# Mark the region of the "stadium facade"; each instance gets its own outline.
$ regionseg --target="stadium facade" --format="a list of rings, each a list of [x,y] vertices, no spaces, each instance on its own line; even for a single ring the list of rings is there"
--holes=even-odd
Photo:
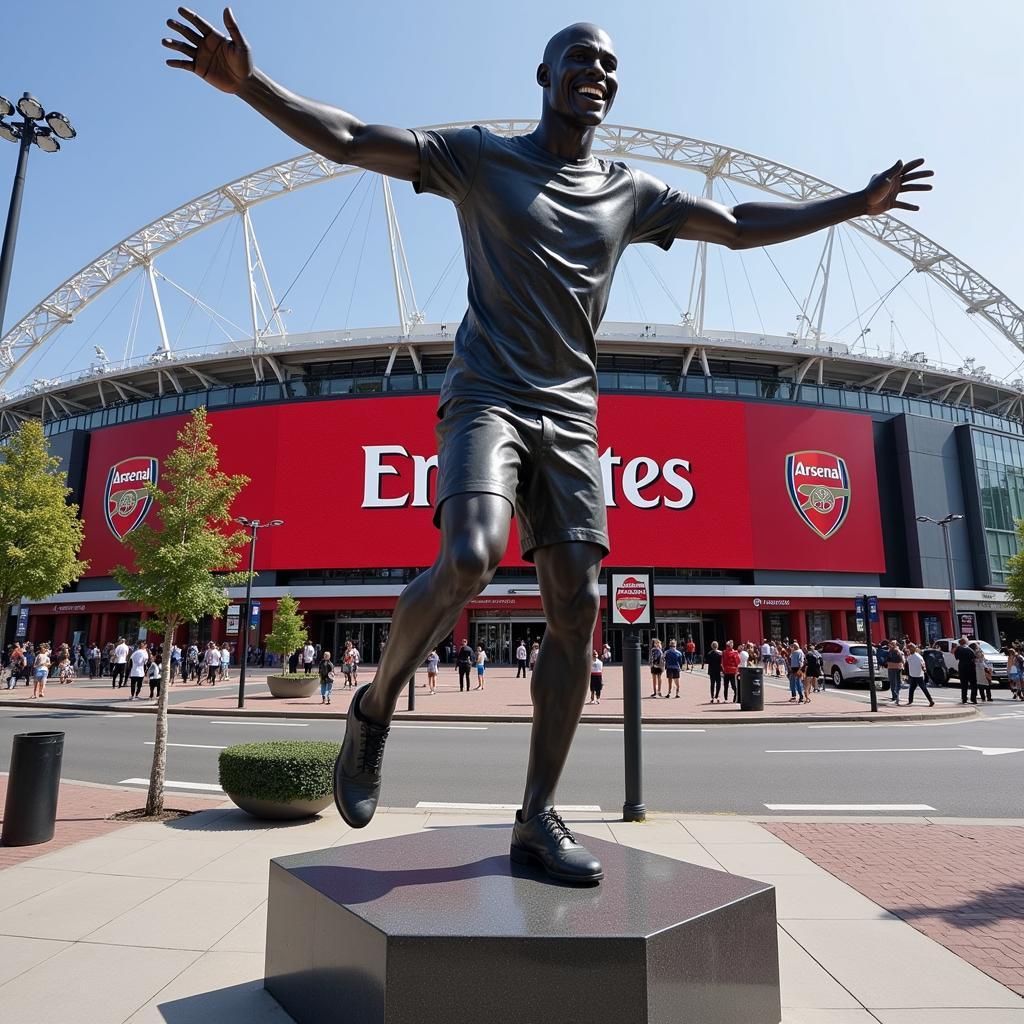
[[[705,329],[705,275],[698,246],[695,313],[676,325],[605,322],[598,333],[599,436],[612,548],[606,564],[656,567],[658,628],[665,638],[691,636],[703,647],[713,640],[793,637],[811,641],[855,636],[854,597],[878,596],[883,634],[922,640],[968,631],[992,642],[1023,635],[1005,597],[1006,559],[1018,549],[1014,523],[1024,514],[1024,381],[1000,382],[967,362],[957,371],[931,363],[921,352],[885,357],[830,341],[822,329],[832,242],[829,232],[799,331],[782,337]],[[88,572],[71,591],[26,605],[7,623],[7,639],[23,627],[30,639],[101,641],[135,634],[144,610],[122,600],[110,572],[127,554],[119,539],[151,513],[141,484],[156,478],[189,409],[207,406],[224,468],[252,479],[235,504],[235,513],[286,524],[260,536],[256,557],[257,644],[271,627],[277,599],[287,591],[299,598],[315,641],[335,650],[350,637],[371,662],[386,637],[401,588],[434,559],[437,537],[431,522],[436,471],[433,429],[438,392],[451,351],[454,325],[425,323],[401,283],[410,277],[386,179],[382,179],[400,323],[397,327],[286,335],[248,212],[255,205],[357,170],[305,153],[201,195],[121,241],[52,292],[0,339],[0,387],[97,296],[132,272],[147,276],[163,342],[153,355],[93,367],[0,396],[0,436],[26,418],[41,418],[85,519]],[[251,339],[185,352],[170,343],[159,298],[157,258],[195,233],[237,215],[242,223],[252,319]],[[605,124],[595,136],[595,154],[673,166],[705,176],[707,195],[718,178],[794,201],[835,195],[835,186],[781,163],[701,139]],[[1018,348],[1024,348],[1024,310],[947,250],[890,215],[851,222],[850,228],[905,258]],[[453,631],[503,658],[519,639],[537,639],[545,629],[535,573],[519,559],[514,530],[507,557],[489,586],[469,607]],[[228,616],[193,628],[198,640],[239,637],[241,592],[233,592]],[[942,530],[916,517],[953,514],[965,516],[948,527],[959,617],[954,623]],[[498,134],[529,132],[535,121],[482,122]]]

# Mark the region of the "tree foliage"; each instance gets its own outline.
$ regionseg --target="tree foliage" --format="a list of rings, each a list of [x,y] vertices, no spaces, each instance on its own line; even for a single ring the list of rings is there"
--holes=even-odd
[[[78,516],[78,507],[67,500],[71,492],[66,485],[66,475],[59,471],[60,460],[52,456],[41,425],[38,421],[25,421],[0,450],[0,637],[12,605],[22,597],[37,600],[61,591],[81,576],[89,564],[76,558],[83,540],[83,525]]]
[[[274,653],[286,656],[303,644],[307,635],[307,630],[303,619],[298,610],[298,603],[292,595],[286,594],[280,598],[274,614],[273,630],[265,636],[265,647]]]
[[[248,572],[233,572],[247,533],[232,528],[231,503],[249,479],[242,475],[229,476],[220,470],[217,447],[210,438],[210,427],[205,408],[199,407],[178,434],[178,445],[164,461],[159,484],[148,483],[145,487],[154,504],[148,521],[122,539],[133,555],[134,569],[119,566],[112,570],[126,600],[142,604],[153,612],[146,627],[163,633],[168,654],[177,626],[208,615],[220,617],[228,602],[227,587],[240,585],[248,580]],[[156,718],[156,738],[146,811],[151,815],[162,813],[167,741],[167,704],[170,681],[170,657],[165,658],[162,665],[162,682]]]
[[[1016,527],[1018,546],[1018,553],[1010,557],[1007,562],[1007,576],[1006,583],[1008,595],[1015,612],[1019,618],[1024,618],[1024,519],[1017,520]]]

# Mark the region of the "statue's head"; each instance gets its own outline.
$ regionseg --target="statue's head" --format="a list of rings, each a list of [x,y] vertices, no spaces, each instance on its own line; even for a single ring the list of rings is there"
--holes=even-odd
[[[594,127],[602,123],[613,103],[617,90],[617,60],[611,38],[603,29],[590,23],[575,23],[556,33],[546,45],[542,61],[537,70],[537,80],[544,93],[544,115],[553,114],[581,127]]]

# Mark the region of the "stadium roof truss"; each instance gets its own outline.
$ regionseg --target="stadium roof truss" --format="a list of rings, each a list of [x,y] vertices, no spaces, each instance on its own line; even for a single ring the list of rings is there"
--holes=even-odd
[[[239,178],[194,199],[128,236],[56,288],[0,338],[0,406],[13,423],[16,403],[46,394],[39,411],[45,417],[71,414],[74,407],[55,393],[73,381],[93,380],[101,405],[134,392],[146,394],[102,366],[58,380],[38,381],[9,395],[2,390],[28,358],[87,306],[127,274],[138,269],[146,273],[161,337],[161,347],[147,362],[157,364],[149,390],[163,395],[165,388],[181,391],[182,372],[208,386],[218,381],[195,364],[205,362],[197,353],[172,349],[164,323],[158,283],[157,257],[199,232],[234,215],[242,219],[252,332],[250,344],[229,344],[219,356],[248,354],[256,380],[270,374],[281,381],[285,372],[272,353],[279,348],[291,348],[249,216],[249,208],[294,191],[362,171],[309,152]],[[705,175],[707,196],[716,178],[738,183],[788,201],[805,201],[843,194],[835,185],[784,164],[719,144],[677,134],[606,124],[595,131],[595,154],[661,163]],[[967,313],[980,316],[1024,353],[1024,310],[984,277],[933,240],[890,215],[855,219],[850,226],[910,261],[915,270],[929,275],[958,297]],[[421,322],[387,180],[382,179],[400,328],[393,340],[391,365],[402,348],[418,363],[410,335],[420,333]],[[706,375],[709,371],[705,346],[721,347],[703,323],[706,255],[698,248],[696,317],[687,321],[693,340],[685,364],[696,355]],[[794,344],[820,340],[833,228],[825,241],[817,299]],[[1021,391],[982,376],[990,408],[1009,416],[1022,412]],[[875,360],[882,369],[869,383],[878,390],[897,372],[903,394],[913,373],[937,369],[912,359],[885,373],[886,360]],[[537,121],[509,119],[430,126],[457,127],[478,123],[507,137],[532,131]],[[811,351],[794,367],[794,378],[821,380],[826,346]],[[965,387],[934,389],[959,402],[975,393],[972,379],[939,371],[939,380],[957,378]]]

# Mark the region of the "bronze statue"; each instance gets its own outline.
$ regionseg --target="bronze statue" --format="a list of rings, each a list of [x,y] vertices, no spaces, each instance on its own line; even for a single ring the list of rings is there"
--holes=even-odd
[[[863,215],[916,209],[902,194],[930,190],[920,158],[880,172],[861,191],[807,203],[743,203],[732,208],[681,192],[636,169],[591,155],[594,132],[610,111],[618,89],[618,63],[609,34],[591,23],[573,24],[550,38],[535,76],[543,97],[540,124],[528,135],[505,139],[478,127],[425,132],[364,123],[347,111],[293,94],[254,66],[250,49],[229,8],[224,13],[226,37],[194,12],[179,7],[181,19],[166,22],[181,38],[162,41],[182,56],[166,63],[193,72],[218,89],[237,95],[299,143],[335,161],[412,182],[415,189],[445,196],[457,206],[469,278],[468,311],[460,326],[440,399],[438,434],[439,468],[434,520],[441,533],[438,559],[407,587],[396,607],[387,646],[373,681],[354,693],[335,775],[335,797],[344,819],[356,828],[368,824],[377,806],[385,741],[400,691],[431,648],[451,632],[463,607],[489,583],[505,551],[512,515],[517,514],[524,558],[535,563],[548,625],[531,683],[534,712],[526,790],[512,830],[511,857],[518,862],[536,861],[558,881],[593,883],[603,878],[602,865],[572,835],[554,809],[554,795],[587,694],[593,631],[599,611],[598,576],[608,544],[596,434],[596,330],[603,316],[615,267],[630,242],[650,241],[668,249],[675,238],[712,242],[739,249],[778,243]]]

